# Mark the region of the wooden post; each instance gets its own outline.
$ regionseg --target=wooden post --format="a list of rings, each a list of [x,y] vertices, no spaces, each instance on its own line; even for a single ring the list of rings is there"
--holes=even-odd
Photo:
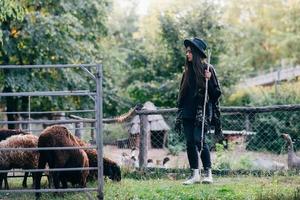
[[[245,126],[246,132],[250,131],[251,129],[251,125],[249,117],[250,115],[251,114],[247,113],[245,115]]]
[[[83,132],[83,123],[81,122],[77,122],[79,123],[75,123],[75,136],[76,136],[81,139],[81,136]]]
[[[167,131],[163,131],[163,135],[164,133],[163,138],[163,143],[162,146],[164,150],[167,146],[166,147],[167,142],[168,132]]]
[[[147,137],[149,133],[148,132],[149,128],[147,127],[149,126],[148,122],[147,115],[139,115],[140,119],[140,137],[139,154],[139,166],[140,170],[144,170],[147,166],[147,162],[148,146]]]
[[[102,87],[103,79],[102,81],[103,76],[102,69],[102,65],[97,65],[96,80],[96,86],[95,107],[95,117],[96,121],[95,124],[96,142],[97,148],[97,152],[98,182],[98,195],[97,199],[100,200],[104,200],[104,193],[103,189],[104,185],[103,170],[103,122],[102,124],[103,116],[103,91]]]
[[[95,129],[95,123],[91,123],[91,138],[90,143],[92,144],[96,144],[95,137],[95,132],[94,127]]]

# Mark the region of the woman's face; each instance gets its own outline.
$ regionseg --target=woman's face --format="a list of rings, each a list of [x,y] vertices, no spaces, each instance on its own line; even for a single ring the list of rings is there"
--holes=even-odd
[[[191,62],[192,62],[193,57],[192,52],[190,47],[188,46],[186,49],[186,56],[188,61]]]

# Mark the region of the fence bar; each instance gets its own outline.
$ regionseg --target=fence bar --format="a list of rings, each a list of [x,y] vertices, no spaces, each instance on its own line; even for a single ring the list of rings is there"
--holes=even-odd
[[[95,74],[93,74],[84,66],[80,66],[80,68],[86,72],[93,80],[96,80],[96,77],[93,75]]]
[[[82,167],[80,168],[60,168],[44,169],[32,169],[16,170],[0,170],[0,173],[6,173],[13,172],[17,173],[24,172],[44,172],[61,171],[73,171],[90,170],[96,170],[99,168],[95,167],[85,167],[87,168]]]
[[[103,170],[103,123],[102,125],[103,112],[102,97],[103,99],[102,82],[102,66],[103,65],[99,64],[96,69],[97,70],[96,75],[96,86],[95,107],[96,111],[95,115],[96,123],[95,121],[96,133],[97,154],[98,172],[98,200],[103,200],[104,198],[103,185],[104,187]]]
[[[251,113],[253,114],[258,113],[262,113],[278,111],[300,111],[300,104],[296,104],[292,105],[280,105],[270,106],[252,107],[221,107],[221,112],[227,113],[228,112],[236,112]]]
[[[227,107],[221,107],[221,112],[224,113],[241,112],[245,113],[246,112],[257,113],[261,113],[279,111],[300,111],[300,104],[295,104],[291,105],[281,105],[271,106],[251,107],[231,107],[233,106]],[[169,108],[169,109],[149,110],[144,110],[136,111],[137,114],[142,115],[142,114],[146,115],[157,114],[161,114],[172,113],[177,112],[177,108]]]
[[[74,147],[47,147],[25,148],[0,148],[0,152],[3,151],[35,151],[39,150],[37,151],[44,150],[67,150],[84,149],[95,149],[98,147],[96,146],[84,146],[76,147],[72,146]]]
[[[10,175],[12,176],[8,175],[7,178],[24,178],[24,175]],[[28,177],[32,177],[29,173]],[[44,177],[47,175],[44,175],[46,174],[42,175]],[[12,170],[12,172],[13,172],[13,171]],[[10,173],[10,172],[9,171],[9,173]]]
[[[56,65],[2,65],[1,64],[0,69],[22,69],[37,68],[35,69],[44,68],[78,68],[82,66],[89,67],[95,67],[98,65],[96,64],[60,64]]]
[[[161,114],[172,113],[177,112],[177,108],[170,108],[168,109],[151,110],[136,110],[136,113],[139,115],[144,115],[157,114]]]
[[[76,130],[74,131],[79,130],[91,130],[95,129],[95,127],[91,127],[77,128],[69,128],[68,126],[68,130],[72,131]],[[27,129],[21,129],[26,132],[26,131],[31,132],[41,132],[45,129],[29,129],[31,130]]]
[[[88,123],[92,123],[96,121],[95,119],[75,119],[73,120],[37,120],[39,121],[35,120],[29,121],[28,120],[12,121],[0,121],[0,124],[42,124],[40,123],[47,124],[61,124],[74,123],[83,122]]]
[[[75,131],[75,136],[79,138],[81,138],[81,137],[83,133],[84,128],[83,127],[83,123],[81,122],[79,123],[75,123],[75,128],[76,126]]]
[[[83,118],[79,116],[73,115],[71,115],[68,117],[80,120],[92,120],[94,119],[84,118]]]
[[[4,97],[27,96],[63,96],[81,96],[96,95],[94,94],[96,93],[83,90],[78,90],[80,91],[49,91],[41,92],[43,91],[29,92],[17,92],[11,93],[13,92],[5,93],[0,93],[0,97]]]
[[[0,193],[20,193],[24,192],[28,193],[43,192],[80,192],[93,191],[97,191],[98,188],[68,188],[64,189],[23,189],[17,190],[19,189],[0,190]]]
[[[11,112],[0,112],[2,114],[26,114],[30,113],[31,115],[34,114],[53,114],[68,113],[84,113],[95,112],[95,110],[76,110],[72,111],[29,111],[31,112],[27,111]]]
[[[110,118],[112,119],[103,119],[103,123],[109,124],[118,122],[118,120],[116,119]]]

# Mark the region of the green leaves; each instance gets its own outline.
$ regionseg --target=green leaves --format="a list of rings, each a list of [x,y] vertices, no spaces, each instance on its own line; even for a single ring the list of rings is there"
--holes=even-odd
[[[0,22],[2,23],[11,19],[17,20],[18,21],[22,21],[24,17],[25,13],[25,10],[23,6],[22,8],[22,4],[21,6],[18,1],[14,0],[0,0]]]
[[[11,1],[1,0],[0,17],[1,25],[0,38],[0,64],[15,64],[19,65],[34,64],[62,64],[85,63],[95,63],[99,62],[100,55],[102,48],[99,42],[105,35],[107,30],[105,25],[106,21],[107,3],[105,0],[101,1],[87,0],[86,1],[78,0],[67,1],[63,0],[39,1],[34,0],[26,1]],[[18,92],[23,91],[42,91],[65,90],[77,90],[94,88],[95,84],[90,81],[82,70],[66,69],[45,69],[23,70],[2,70],[3,76],[0,83],[6,87],[6,91]],[[32,110],[37,109],[43,110],[52,106],[54,107],[51,109],[68,107],[61,101],[55,98],[50,101],[36,98],[32,102],[33,105],[39,105],[38,109],[32,106]],[[84,100],[73,100],[67,101],[64,103],[78,108],[85,107]]]

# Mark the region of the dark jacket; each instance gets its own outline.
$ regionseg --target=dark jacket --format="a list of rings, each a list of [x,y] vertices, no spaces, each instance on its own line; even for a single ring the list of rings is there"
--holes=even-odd
[[[203,109],[204,100],[205,96],[205,89],[201,88],[196,91],[196,96],[191,96],[194,92],[195,88],[195,81],[192,77],[191,80],[189,91],[185,93],[184,97],[178,98],[177,104],[178,110],[177,117],[182,119],[185,118],[190,118],[195,119],[197,113],[201,113]],[[220,85],[217,78],[216,73],[212,65],[210,65],[211,78],[208,82],[208,101],[206,105],[206,118],[209,125],[213,125],[216,129],[221,130],[219,100],[221,93]],[[184,76],[184,72],[181,81],[180,87],[182,87]],[[194,85],[193,83],[194,80]]]

